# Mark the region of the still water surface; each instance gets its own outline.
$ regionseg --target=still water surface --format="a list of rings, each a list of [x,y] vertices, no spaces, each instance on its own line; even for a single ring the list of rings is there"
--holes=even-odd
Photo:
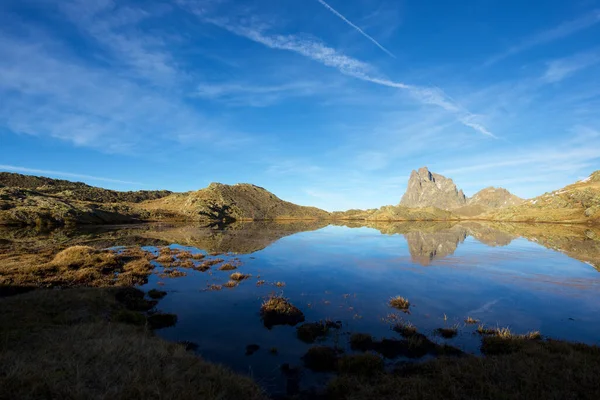
[[[413,325],[436,342],[450,344],[470,353],[479,353],[480,337],[474,333],[477,325],[465,325],[464,320],[468,315],[490,326],[509,327],[514,332],[540,331],[544,336],[593,343],[600,341],[600,240],[585,227],[554,227],[518,225],[446,224],[382,224],[370,227],[277,225],[255,223],[220,229],[209,229],[190,226],[161,228],[144,234],[166,240],[174,248],[182,248],[196,252],[231,252],[218,257],[242,262],[237,271],[253,275],[235,288],[213,291],[205,290],[209,284],[224,284],[232,271],[218,271],[216,267],[206,272],[187,270],[187,276],[173,279],[152,275],[143,289],[159,288],[169,293],[159,304],[161,311],[178,314],[177,326],[159,331],[159,335],[169,340],[193,342],[198,345],[197,352],[208,360],[219,362],[252,376],[271,392],[285,391],[286,380],[280,371],[281,364],[302,365],[301,356],[312,346],[297,339],[295,327],[278,325],[268,330],[262,323],[259,312],[262,301],[271,293],[282,294],[303,311],[308,323],[328,319],[344,323],[342,329],[329,335],[321,344],[338,346],[349,352],[348,339],[351,332],[369,333],[378,338],[400,338],[390,327],[390,313]],[[389,307],[388,300],[398,294],[411,301],[410,314],[404,314]],[[433,329],[455,325],[459,326],[459,336],[448,340],[433,336]],[[301,376],[302,385],[307,387],[325,383],[327,376],[304,371]],[[257,344],[261,348],[252,355],[245,355],[246,345]],[[257,280],[265,280],[267,284],[256,286]],[[277,281],[286,283],[284,287],[275,287]],[[277,348],[277,354],[272,354],[270,348]]]

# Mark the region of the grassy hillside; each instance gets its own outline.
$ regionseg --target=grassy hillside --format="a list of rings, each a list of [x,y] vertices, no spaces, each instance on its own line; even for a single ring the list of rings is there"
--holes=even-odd
[[[145,210],[153,210],[157,209],[178,212],[193,220],[206,220],[228,222],[232,221],[255,220],[300,219],[314,219],[329,218],[330,214],[318,208],[301,206],[282,200],[263,188],[249,184],[228,185],[217,183],[211,183],[208,187],[194,192],[179,194],[175,194],[157,200],[141,203]]]
[[[166,190],[148,191],[130,191],[122,192],[90,186],[84,183],[34,176],[4,172],[0,172],[0,186],[19,188],[32,190],[42,194],[51,195],[67,200],[72,200],[109,203],[122,202],[126,202],[137,203],[143,201],[164,197],[172,193]]]
[[[595,223],[600,222],[600,171],[596,171],[587,178],[558,190],[548,193],[526,201],[520,205],[490,212],[482,215],[482,218],[494,220],[542,222],[573,222],[580,223],[584,222]]]

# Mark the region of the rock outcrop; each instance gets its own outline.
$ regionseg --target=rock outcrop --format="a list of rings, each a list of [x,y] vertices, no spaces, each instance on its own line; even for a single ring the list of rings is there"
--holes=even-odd
[[[458,189],[452,180],[441,175],[429,171],[427,167],[423,167],[417,171],[413,170],[409,179],[407,189],[400,202],[400,206],[412,208],[416,208],[435,207],[444,210],[449,210],[461,207],[467,205],[467,199],[462,190]]]

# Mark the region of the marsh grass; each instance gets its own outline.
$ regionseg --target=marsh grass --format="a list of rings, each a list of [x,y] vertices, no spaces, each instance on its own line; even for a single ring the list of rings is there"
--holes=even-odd
[[[306,368],[318,372],[336,371],[339,351],[334,348],[326,346],[316,346],[309,349],[302,358]]]
[[[154,260],[157,262],[164,265],[169,265],[175,262],[175,258],[170,254],[163,254],[161,251],[161,254]]]
[[[251,277],[252,276],[248,274],[244,274],[239,272],[235,272],[230,275],[230,279],[236,281],[242,281]]]
[[[339,358],[337,362],[337,369],[339,373],[344,374],[356,375],[362,377],[371,377],[383,373],[385,364],[381,356],[369,353],[365,353],[363,354],[359,354],[345,355]]]
[[[275,325],[289,325],[293,326],[304,321],[304,314],[286,298],[280,295],[276,295],[272,294],[262,303],[260,311],[264,325],[269,328]]]
[[[226,264],[222,264],[218,269],[218,270],[223,271],[229,271],[237,269],[238,268],[234,265],[230,263],[224,263]]]
[[[458,334],[458,329],[457,325],[452,327],[448,327],[438,328],[434,330],[434,334],[435,334],[442,337],[442,338],[449,339],[456,337]]]
[[[441,346],[431,341],[424,335],[414,331],[411,335],[402,340],[384,338],[380,340],[374,340],[372,336],[367,334],[357,333],[351,335],[349,340],[351,349],[358,351],[371,351],[381,354],[384,358],[393,359],[399,357],[420,358],[426,355],[442,355],[456,356],[464,354],[461,350],[450,346]]]
[[[340,321],[323,320],[323,321],[302,324],[296,328],[297,338],[306,343],[314,343],[318,339],[324,337],[333,329],[339,329],[343,326]]]
[[[203,267],[211,267],[220,263],[224,262],[224,260],[219,258],[215,259],[213,259],[204,261],[202,264]]]
[[[470,325],[478,324],[479,322],[480,321],[469,316],[464,320],[465,324]]]
[[[267,282],[264,280],[259,280],[256,282],[256,286],[261,286],[265,284]]]
[[[231,280],[221,285],[224,287],[229,288],[233,288],[238,286],[239,284],[239,282],[237,281]]]
[[[416,335],[418,332],[417,328],[416,328],[412,323],[408,322],[409,323],[397,322],[392,329],[403,337],[406,338]]]
[[[0,299],[0,397],[8,399],[155,399],[204,399],[208,400],[239,399],[261,400],[266,398],[259,387],[247,377],[235,374],[223,367],[209,363],[189,352],[181,345],[164,341],[144,328],[145,316],[128,310],[116,298],[117,288],[77,288],[65,290],[35,290],[27,293]]]
[[[208,290],[213,291],[217,291],[222,290],[222,285],[215,284],[211,284],[208,286]]]
[[[193,261],[189,259],[181,259],[171,265],[176,266],[182,268],[191,269],[195,268],[195,265]]]
[[[286,283],[284,282],[278,282],[280,281],[276,282],[275,281],[274,285],[279,288],[285,287],[286,285]]]
[[[410,302],[406,298],[399,296],[398,296],[391,298],[389,301],[389,305],[394,308],[395,308],[404,312],[408,312],[410,307]]]
[[[164,278],[177,278],[187,276],[187,272],[176,270],[178,269],[165,268],[161,274],[159,274],[159,277]]]
[[[329,383],[326,398],[331,399],[364,400],[370,399],[387,400],[405,399],[410,400],[424,400],[444,399],[448,400],[509,399],[600,399],[600,388],[597,371],[600,370],[600,347],[559,341],[523,340],[521,348],[514,348],[509,353],[499,353],[489,357],[479,357],[471,356],[456,358],[442,357],[415,364],[401,366],[395,371],[378,375],[372,379],[367,379],[347,373],[341,373]]]
[[[350,336],[349,343],[350,341],[350,346],[352,350],[365,351],[371,349],[374,341],[372,336],[370,334],[358,333],[354,333]]]
[[[98,250],[92,247],[76,245],[59,251],[54,247],[31,254],[16,252],[7,257],[3,257],[0,266],[0,284],[14,286],[74,287],[83,286],[101,287],[114,286],[129,286],[145,284],[154,267],[148,260],[147,253],[137,247],[127,248],[122,252],[108,249]]]

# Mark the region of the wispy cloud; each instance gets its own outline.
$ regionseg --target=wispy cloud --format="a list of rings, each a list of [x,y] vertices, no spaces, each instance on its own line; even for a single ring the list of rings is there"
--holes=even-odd
[[[164,46],[163,40],[140,30],[139,23],[162,11],[121,9],[112,1],[69,1],[60,3],[66,16],[89,36],[84,36],[90,51],[82,52],[74,51],[70,43],[58,35],[24,26],[20,36],[0,28],[0,97],[10,100],[0,102],[0,125],[15,133],[50,137],[66,141],[78,146],[94,148],[107,153],[138,154],[150,152],[159,143],[176,144],[180,138],[187,138],[186,144],[218,144],[226,139],[233,143],[238,135],[233,129],[227,129],[227,122],[213,117],[209,118],[188,103],[181,93],[188,90],[186,72],[179,70]],[[79,16],[82,21],[74,22]]]
[[[572,75],[578,71],[588,68],[596,64],[600,63],[600,49],[593,49],[595,50],[579,53],[572,56],[552,61],[548,63],[547,68],[542,78],[545,82],[558,82]]]
[[[225,29],[234,34],[247,38],[270,48],[295,52],[329,67],[335,68],[343,74],[382,86],[404,90],[420,102],[425,104],[438,106],[456,115],[458,121],[464,125],[488,137],[496,137],[493,133],[477,121],[477,116],[467,110],[448,96],[440,89],[436,87],[421,87],[393,81],[378,73],[374,67],[367,63],[345,55],[327,46],[317,39],[302,37],[294,35],[266,34],[262,29],[243,25],[238,21],[233,22],[226,18],[216,18],[208,17],[203,10],[192,9],[203,21]]]
[[[17,166],[9,165],[4,165],[0,164],[0,170],[23,173],[30,174],[40,174],[44,176],[54,176],[70,178],[81,179],[114,183],[121,184],[146,185],[138,182],[127,181],[103,177],[94,176],[74,173],[50,170],[38,169]]]
[[[382,45],[376,40],[365,32],[359,27],[353,23],[323,0],[316,0],[335,15],[341,19],[347,24],[353,28],[366,38],[391,57],[396,58],[396,56]]]
[[[309,96],[321,91],[329,85],[325,84],[319,84],[315,82],[303,81],[296,82],[270,85],[259,85],[245,82],[237,83],[215,83],[207,82],[199,84],[197,89],[192,95],[202,98],[221,101],[230,105],[239,106],[264,107],[281,101],[285,98],[305,96]]]
[[[578,32],[589,28],[600,22],[600,9],[596,9],[583,15],[576,19],[565,22],[551,29],[539,32],[504,51],[488,59],[483,66],[489,66],[509,57],[534,47],[545,44],[569,36]]]

